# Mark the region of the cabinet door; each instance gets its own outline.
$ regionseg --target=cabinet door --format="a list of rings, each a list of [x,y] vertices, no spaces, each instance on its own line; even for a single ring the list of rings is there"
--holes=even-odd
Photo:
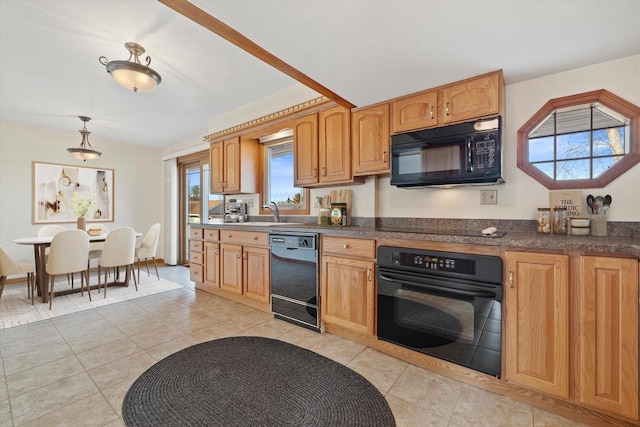
[[[224,156],[223,149],[223,143],[221,141],[210,144],[210,193],[222,193],[224,190],[223,184],[224,176],[224,164],[223,160]]]
[[[319,183],[318,168],[318,114],[313,114],[300,118],[294,122],[294,185],[301,186]]]
[[[243,251],[243,292],[245,296],[262,302],[268,303],[270,298],[270,249],[244,246]]]
[[[321,284],[322,290],[322,301],[321,308],[323,321],[328,324],[333,324],[366,336],[375,336],[374,306],[375,302],[374,269],[375,262],[328,256],[322,256],[322,264]]]
[[[219,249],[220,245],[219,243],[205,242],[204,247],[204,283],[209,286],[217,288],[220,287],[220,264]]]
[[[382,173],[390,172],[390,119],[389,104],[385,104],[378,106],[372,107],[360,110],[352,113],[352,143],[354,159],[354,175],[362,175]]]
[[[568,398],[569,386],[568,351],[569,347],[568,282],[568,257],[564,255],[510,252],[506,252],[507,282],[505,289],[505,333],[506,379],[513,382],[564,398]]]
[[[392,133],[406,132],[406,131],[430,127],[437,125],[437,92],[436,90],[405,98],[392,102]]]
[[[241,162],[240,155],[240,141],[238,137],[223,141],[224,161],[224,180],[223,182],[224,192],[240,192],[240,166]]]
[[[321,111],[319,114],[319,151],[320,181],[325,183],[348,182],[352,180],[351,165],[350,110],[343,107],[335,107],[328,110]]]
[[[220,288],[227,291],[242,294],[242,246],[238,245],[224,244],[220,244]]]
[[[623,415],[638,420],[638,260],[585,256],[580,259],[580,281],[578,302],[579,318],[579,367],[575,370],[578,375],[579,392],[578,400],[584,404]]]
[[[498,114],[500,110],[500,77],[497,73],[492,75],[470,80],[445,87],[441,89],[442,99],[439,122],[444,124],[452,122],[456,122],[473,119],[484,116]]]

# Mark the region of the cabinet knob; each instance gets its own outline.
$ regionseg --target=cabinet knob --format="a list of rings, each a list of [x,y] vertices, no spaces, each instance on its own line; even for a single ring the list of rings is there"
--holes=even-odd
[[[326,169],[323,165],[322,170],[322,176],[325,177],[326,177]]]
[[[509,282],[510,288],[514,288],[514,282],[513,275],[513,271],[510,271],[509,274]]]
[[[449,116],[449,107],[450,103],[448,101],[446,104],[445,111],[445,115],[448,116]]]
[[[383,153],[382,157],[383,163],[386,163],[387,161],[387,151],[383,151]]]
[[[243,255],[243,259],[246,260],[247,260],[247,253],[244,253]]]
[[[371,279],[371,273],[372,273],[371,269],[368,269],[367,272],[367,279],[370,283]]]
[[[259,239],[257,238],[259,237],[254,236],[253,239],[254,241]]]
[[[343,248],[346,249],[348,248],[348,244],[343,244]]]
[[[430,111],[430,118],[433,119],[434,117],[434,108],[435,107],[431,106]]]
[[[237,258],[240,259],[241,257],[241,252],[239,249],[237,252]]]
[[[314,168],[313,171],[313,177],[317,177],[317,168]]]

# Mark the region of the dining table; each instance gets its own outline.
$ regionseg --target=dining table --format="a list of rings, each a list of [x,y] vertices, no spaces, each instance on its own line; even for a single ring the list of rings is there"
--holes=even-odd
[[[46,254],[46,248],[50,246],[54,236],[44,236],[40,237],[27,237],[14,239],[14,243],[21,245],[32,245],[34,249],[35,271],[35,277],[38,296],[42,297],[43,302],[48,302],[47,281],[46,264],[45,266]],[[89,235],[89,242],[103,242],[106,240],[108,233],[104,233],[97,235]],[[127,273],[123,282],[114,281],[107,284],[109,286],[128,286],[129,280],[129,269],[127,269]],[[54,292],[54,296],[58,296],[81,291],[81,287],[68,289]],[[143,233],[137,232],[135,234],[136,238],[141,237]],[[97,289],[97,284],[90,287],[90,289]]]

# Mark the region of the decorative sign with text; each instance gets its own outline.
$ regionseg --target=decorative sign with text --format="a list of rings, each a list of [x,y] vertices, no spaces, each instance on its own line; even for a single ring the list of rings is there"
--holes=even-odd
[[[579,218],[584,217],[583,213],[584,213],[583,209],[584,199],[583,194],[581,190],[572,190],[570,191],[551,191],[549,194],[549,204],[551,208],[563,207],[567,209],[568,218]]]

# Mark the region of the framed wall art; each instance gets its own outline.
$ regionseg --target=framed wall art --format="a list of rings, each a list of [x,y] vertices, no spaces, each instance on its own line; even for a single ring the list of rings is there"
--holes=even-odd
[[[32,224],[75,222],[78,221],[74,213],[72,199],[94,199],[92,205],[89,209],[86,218],[87,222],[114,222],[114,169],[86,167],[71,165],[32,162],[32,220]]]

